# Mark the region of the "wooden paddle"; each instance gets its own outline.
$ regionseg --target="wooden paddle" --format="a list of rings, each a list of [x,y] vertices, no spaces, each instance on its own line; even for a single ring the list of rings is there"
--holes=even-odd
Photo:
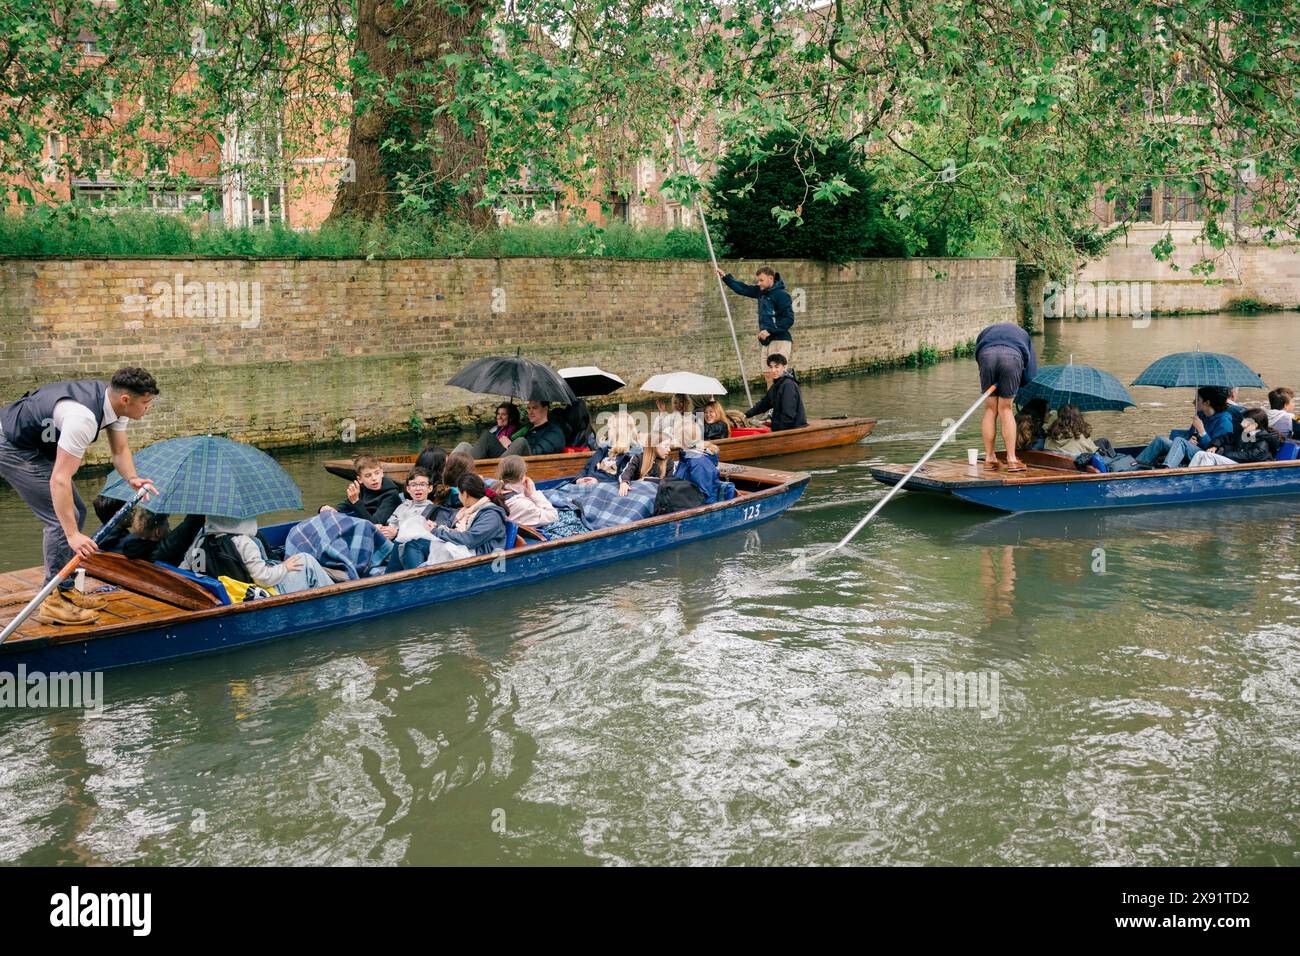
[[[82,561],[82,556],[74,554],[73,558],[51,579],[23,609],[0,633],[0,644],[4,643],[26,619]],[[96,545],[112,530],[118,527],[141,501],[149,494],[155,490],[151,484],[146,484],[137,491],[134,497],[123,505],[93,536]]]
[[[943,432],[937,441],[905,474],[850,532],[832,547],[811,557],[817,559],[824,557],[846,545],[884,506],[915,474],[940,447],[954,436],[957,430],[996,390],[996,384],[985,390],[977,401],[958,419]]]

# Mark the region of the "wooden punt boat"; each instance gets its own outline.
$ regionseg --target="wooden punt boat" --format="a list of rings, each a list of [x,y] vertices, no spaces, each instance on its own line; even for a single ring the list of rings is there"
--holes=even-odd
[[[720,462],[732,462],[797,453],[809,450],[852,444],[868,435],[876,424],[876,420],[860,418],[813,419],[803,428],[741,436],[717,441]],[[591,452],[571,452],[527,457],[529,475],[537,482],[576,474],[590,457]],[[415,455],[380,456],[386,475],[401,483],[415,460]],[[324,460],[323,465],[330,473],[350,481],[356,476],[350,459]],[[478,460],[475,471],[480,474],[494,475],[499,458]]]
[[[96,554],[85,562],[89,587],[107,583],[118,586],[95,627],[81,628],[42,624],[30,617],[0,649],[0,673],[15,673],[24,664],[28,673],[98,670],[220,652],[551,577],[649,553],[749,527],[780,516],[804,493],[810,475],[741,466],[722,466],[723,475],[737,486],[735,499],[566,538],[541,541],[519,538],[512,550],[232,605],[223,604],[196,582],[161,567],[111,554]],[[41,568],[0,574],[0,625],[10,622],[41,586]],[[293,522],[262,529],[273,545],[281,542]]]
[[[1021,452],[1027,471],[1011,473],[955,461],[928,461],[907,483],[903,489],[942,495],[1000,511],[1015,513],[1181,504],[1295,494],[1300,494],[1300,460],[1266,462],[1198,468],[1157,469],[1131,472],[1095,474],[1078,471],[1069,457],[1046,452]],[[885,484],[896,485],[911,466],[890,464],[871,468],[873,478]],[[1116,449],[1134,456],[1142,447]]]

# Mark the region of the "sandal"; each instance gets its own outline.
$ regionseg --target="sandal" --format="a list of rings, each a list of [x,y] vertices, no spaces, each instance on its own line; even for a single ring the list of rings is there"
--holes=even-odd
[[[1003,470],[1009,473],[1025,472],[1029,469],[1021,462],[1017,460],[1017,461],[1009,463],[1003,466]]]
[[[984,467],[993,470],[998,470],[1000,466],[1000,463],[998,459],[990,459],[986,458],[983,462]]]

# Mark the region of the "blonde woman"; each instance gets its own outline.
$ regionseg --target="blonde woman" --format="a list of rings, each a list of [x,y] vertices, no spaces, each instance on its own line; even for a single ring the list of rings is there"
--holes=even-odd
[[[635,418],[625,410],[621,410],[612,416],[601,432],[600,446],[586,463],[577,480],[577,484],[593,484],[599,482],[615,482],[625,466],[634,448],[639,448]]]

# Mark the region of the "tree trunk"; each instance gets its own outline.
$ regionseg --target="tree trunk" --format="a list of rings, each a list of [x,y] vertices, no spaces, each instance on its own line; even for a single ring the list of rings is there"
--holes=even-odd
[[[452,15],[445,6],[446,0],[411,0],[399,6],[392,0],[359,0],[355,52],[368,66],[354,67],[352,120],[349,133],[348,155],[355,165],[352,178],[341,183],[329,218],[379,219],[391,213],[401,200],[379,147],[386,139],[397,137],[412,143],[440,137],[440,149],[417,153],[426,176],[434,182],[457,187],[447,214],[481,229],[495,223],[490,209],[475,208],[482,187],[460,188],[466,182],[481,182],[485,145],[481,130],[466,137],[451,117],[432,114],[434,108],[453,97],[455,69],[439,63],[439,58],[450,53],[468,53],[472,60],[477,54],[465,42],[489,26],[490,0],[459,0],[466,13]],[[361,81],[378,77],[379,83],[368,92]],[[390,91],[401,100],[396,106],[385,98]]]

